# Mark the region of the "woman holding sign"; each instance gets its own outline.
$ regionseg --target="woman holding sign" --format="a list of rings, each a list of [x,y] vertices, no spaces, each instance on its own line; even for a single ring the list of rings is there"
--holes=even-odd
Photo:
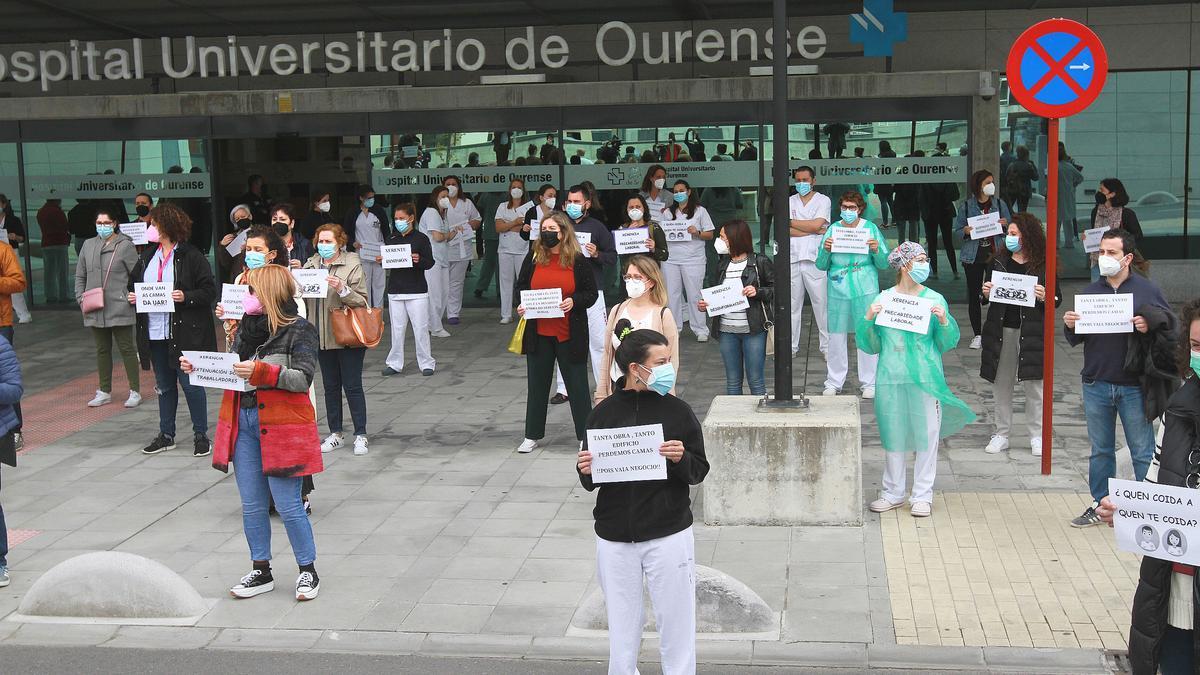
[[[411,260],[408,267],[389,268],[382,255],[380,261],[388,271],[387,290],[391,328],[391,346],[382,375],[387,376],[399,374],[404,368],[404,338],[408,324],[412,324],[417,364],[423,376],[432,376],[437,363],[431,355],[428,325],[429,291],[425,274],[435,263],[429,238],[417,230],[415,224],[416,206],[410,202],[397,204],[393,211],[394,223],[392,233],[384,241],[385,247],[407,246]]]
[[[558,307],[563,316],[555,318],[527,318],[521,343],[521,353],[527,356],[528,387],[525,437],[517,450],[520,454],[532,452],[545,434],[546,413],[556,363],[564,377],[577,438],[583,441],[587,417],[591,409],[586,365],[590,354],[587,309],[597,302],[598,292],[590,264],[580,249],[571,220],[565,213],[557,212],[540,223],[539,238],[524,261],[516,284],[523,298],[528,291],[558,291],[562,300]],[[517,308],[518,315],[525,319],[526,309],[524,300]]]
[[[626,270],[629,266],[629,262],[635,255],[648,256],[661,265],[668,259],[669,255],[665,232],[654,223],[649,212],[649,208],[644,198],[635,194],[627,199],[625,221],[618,229],[622,230],[633,229],[645,229],[647,233],[645,240],[646,253],[622,255],[618,255],[618,270]]]
[[[659,266],[653,259],[644,255],[630,256],[625,269],[623,284],[628,300],[617,305],[610,311],[607,325],[601,371],[610,375],[598,381],[594,398],[595,405],[611,394],[614,383],[623,376],[614,363],[615,352],[627,335],[634,330],[647,329],[654,330],[666,336],[671,346],[672,363],[678,368],[679,360],[678,329],[673,316],[667,307],[667,296]]]
[[[249,598],[272,590],[270,505],[272,501],[284,524],[299,570],[294,596],[301,601],[317,598],[320,583],[315,568],[316,549],[312,530],[301,495],[305,478],[323,470],[315,413],[307,394],[315,373],[319,341],[315,327],[297,315],[294,280],[282,265],[267,265],[247,271],[246,316],[242,319],[231,349],[242,360],[233,366],[234,373],[254,387],[249,392],[225,391],[220,408],[212,466],[227,473],[232,462],[242,504],[243,524],[252,562],[252,571],[229,590],[234,598]],[[191,374],[194,364],[180,356],[180,369]]]
[[[1130,199],[1122,181],[1116,178],[1106,178],[1101,180],[1095,194],[1097,204],[1091,212],[1090,229],[1124,229],[1133,235],[1136,245],[1139,246],[1143,238],[1143,232],[1137,214],[1128,207]],[[1098,265],[1099,254],[1097,249],[1088,253],[1092,282],[1098,281],[1101,276]]]
[[[622,376],[619,390],[598,404],[588,420],[588,439],[578,453],[577,469],[582,486],[589,491],[599,489],[594,510],[598,579],[605,597],[609,631],[609,673],[636,673],[644,620],[643,579],[648,587],[659,634],[662,672],[673,675],[695,672],[696,607],[694,542],[689,486],[701,484],[709,471],[701,425],[688,404],[668,393],[676,377],[667,338],[653,330],[637,330],[625,337],[614,358]],[[603,445],[613,449],[612,435],[622,432],[651,440],[638,443],[645,452],[635,460],[648,467],[658,476],[629,480],[604,470],[618,468],[605,455]]]
[[[705,273],[706,263],[704,242],[714,237],[715,227],[706,209],[699,205],[699,198],[686,181],[679,180],[673,185],[672,204],[659,215],[652,216],[663,222],[670,221],[686,223],[687,239],[672,242],[670,258],[662,265],[672,312],[681,324],[688,322],[699,343],[708,342],[709,331],[705,315],[696,305],[702,298],[701,290]]]
[[[1007,206],[997,195],[997,185],[992,174],[986,170],[980,170],[971,175],[969,186],[971,195],[959,206],[954,226],[955,237],[961,242],[960,259],[966,273],[968,310],[973,331],[970,349],[979,349],[982,343],[981,330],[981,308],[980,295],[985,275],[989,269],[993,258],[1004,250],[1005,230],[1012,217]],[[994,228],[995,234],[984,234],[983,229]]]
[[[949,312],[946,301],[940,294],[922,285],[930,273],[929,257],[917,242],[906,242],[897,246],[888,256],[888,264],[898,272],[897,285],[873,300],[858,323],[856,337],[861,349],[879,357],[876,387],[879,392],[874,405],[886,458],[882,496],[868,505],[871,511],[880,513],[899,508],[905,504],[905,459],[907,453],[915,453],[911,514],[915,517],[928,517],[931,513],[939,440],[957,432],[976,418],[970,409],[949,390],[943,370],[942,354],[956,346],[960,336],[958,325]],[[898,305],[910,314],[921,310],[913,307],[929,307],[927,314],[909,328],[878,325],[886,315],[890,318]]]
[[[1015,383],[1021,382],[1025,391],[1027,423],[1033,457],[1042,455],[1042,425],[1045,294],[1045,256],[1047,243],[1041,222],[1030,213],[1017,213],[1008,225],[1003,250],[992,260],[981,290],[980,302],[990,307],[982,330],[981,377],[994,384],[995,418],[994,432],[984,451],[990,454],[998,453],[1008,448],[1013,413],[1012,394]],[[1000,275],[1015,275],[1022,277],[1034,277],[1034,296],[1029,303],[1017,302],[1018,293],[1002,292],[995,297],[990,296]],[[1055,307],[1062,302],[1060,286],[1056,283]],[[1003,276],[1006,282],[1016,280]]]
[[[840,197],[840,219],[830,226],[822,238],[815,266],[827,274],[827,322],[829,337],[827,356],[827,375],[823,395],[832,396],[840,393],[848,372],[848,334],[854,332],[856,323],[864,314],[879,291],[878,271],[888,267],[888,252],[884,238],[877,226],[861,217],[867,205],[859,191],[847,191]],[[858,377],[863,399],[874,399],[877,359],[874,352],[865,351],[860,341],[857,348]]]

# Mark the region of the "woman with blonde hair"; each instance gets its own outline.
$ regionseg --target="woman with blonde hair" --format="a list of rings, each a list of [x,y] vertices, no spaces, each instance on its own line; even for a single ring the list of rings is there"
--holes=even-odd
[[[633,255],[627,259],[623,281],[628,299],[612,308],[608,319],[601,372],[609,375],[598,382],[593,399],[596,405],[613,392],[613,385],[623,376],[614,363],[614,354],[626,335],[635,330],[646,329],[654,330],[667,338],[671,354],[671,362],[679,369],[679,335],[677,323],[668,307],[668,296],[659,265],[654,259],[644,255]]]
[[[546,413],[556,362],[564,377],[577,438],[582,441],[591,407],[588,391],[587,365],[589,356],[589,333],[586,309],[594,304],[598,297],[596,282],[587,257],[582,254],[570,218],[559,211],[541,221],[539,236],[523,263],[517,282],[518,291],[559,289],[562,299],[559,308],[565,316],[557,318],[527,319],[522,339],[521,353],[527,356],[528,391],[525,436],[517,451],[524,454],[533,451],[545,433]],[[522,302],[517,308],[518,314],[524,319],[526,308]]]

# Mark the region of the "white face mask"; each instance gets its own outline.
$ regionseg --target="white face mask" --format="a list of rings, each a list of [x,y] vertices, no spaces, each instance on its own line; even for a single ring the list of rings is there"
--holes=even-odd
[[[653,181],[653,186],[654,184],[655,189],[662,189],[665,185],[665,178],[661,178]]]
[[[327,213],[331,210],[331,203],[327,201],[322,202],[318,203],[317,207],[320,212]]]
[[[631,221],[632,222],[639,221],[643,218],[644,214],[642,209],[638,208],[628,209],[628,215]]]
[[[555,208],[556,202],[556,197],[547,197],[542,200],[542,203],[546,210],[551,210]]]
[[[996,192],[996,187],[994,183],[989,183],[983,186],[982,191],[983,195],[989,197],[994,196]]]
[[[441,197],[438,201],[439,207],[444,210],[450,208],[450,201],[448,197]]]
[[[1098,269],[1101,276],[1106,277],[1110,277],[1120,273],[1122,266],[1122,259],[1115,258],[1101,254],[1098,258]]]
[[[636,299],[644,295],[647,289],[645,281],[638,279],[630,279],[625,281],[625,287],[629,298]]]
[[[720,255],[729,255],[730,251],[728,245],[724,239],[718,238],[713,240],[714,250]]]
[[[458,195],[458,186],[454,184],[450,184],[446,186],[447,188],[447,192],[449,197],[453,198]]]
[[[523,189],[518,187],[514,187],[510,189],[510,196],[514,199],[520,198],[523,194]]]

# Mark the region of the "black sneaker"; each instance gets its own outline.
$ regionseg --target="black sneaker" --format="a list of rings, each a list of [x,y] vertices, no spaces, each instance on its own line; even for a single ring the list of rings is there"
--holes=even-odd
[[[257,595],[272,591],[274,587],[273,576],[269,570],[255,569],[241,579],[239,583],[230,589],[232,597],[243,599],[253,597]]]
[[[560,393],[556,393],[550,400],[551,405],[557,405],[568,402],[569,400],[568,396]]]
[[[299,574],[296,585],[296,599],[300,601],[305,601],[314,599],[318,596],[319,590],[319,578],[315,572],[303,571]]]
[[[195,457],[201,457],[209,455],[212,451],[212,443],[205,435],[198,435],[194,437],[194,451],[193,453]]]
[[[174,438],[160,433],[151,443],[142,450],[143,454],[152,455],[157,454],[163,451],[174,449],[176,446]]]
[[[303,501],[304,511],[306,515],[311,516],[312,511],[311,504],[309,500],[306,499]]]
[[[14,432],[14,451],[21,451],[23,448],[23,432]]]
[[[1070,525],[1075,528],[1085,528],[1100,525],[1102,522],[1094,509],[1098,504],[1094,502],[1088,507],[1087,507],[1081,515],[1071,520]]]

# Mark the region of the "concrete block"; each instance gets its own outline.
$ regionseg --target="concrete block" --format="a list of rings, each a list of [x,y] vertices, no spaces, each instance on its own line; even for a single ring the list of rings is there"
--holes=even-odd
[[[859,404],[855,397],[812,397],[809,409],[792,411],[759,411],[757,396],[719,396],[715,398],[703,424],[706,452],[712,468],[704,484],[704,520],[711,525],[862,525],[861,444]]]

